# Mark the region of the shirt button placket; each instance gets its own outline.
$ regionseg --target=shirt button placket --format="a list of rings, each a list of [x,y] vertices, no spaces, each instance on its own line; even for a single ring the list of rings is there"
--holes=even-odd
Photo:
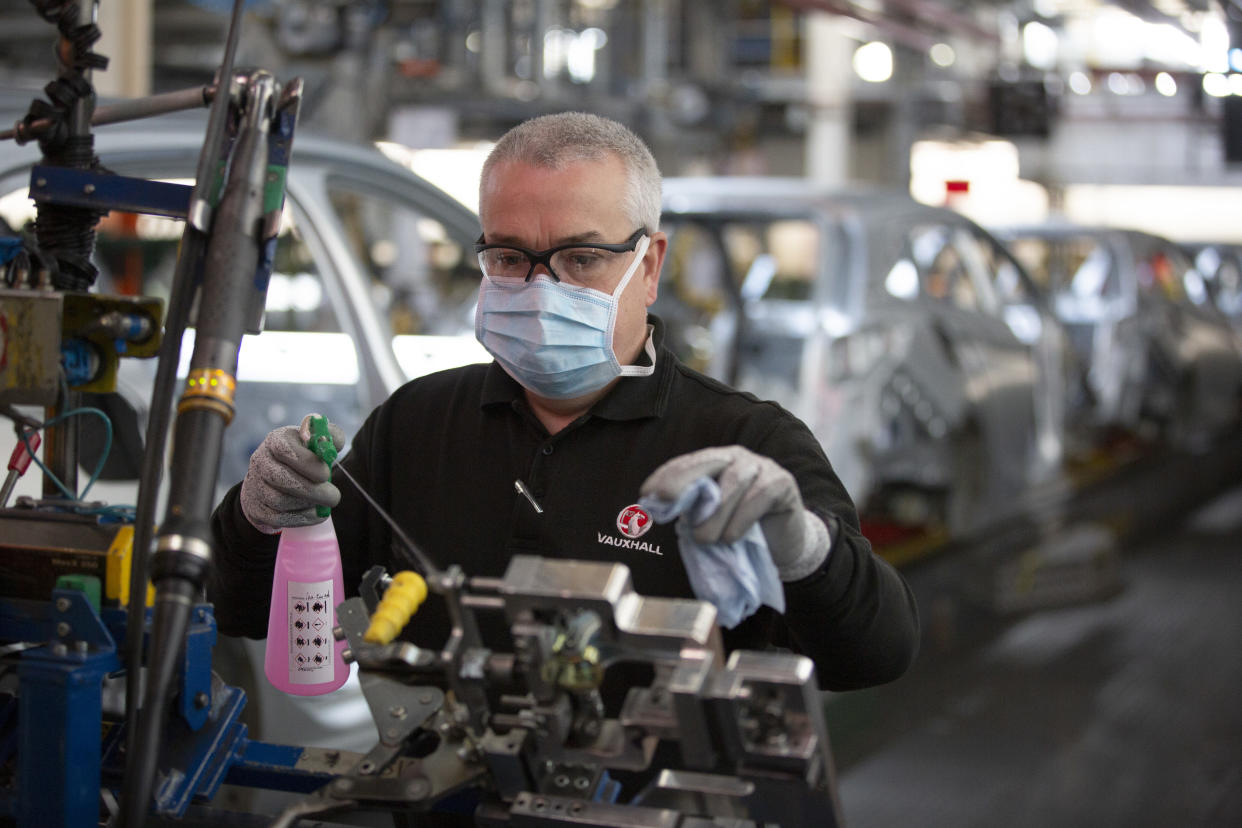
[[[547,465],[549,461],[544,460],[553,454],[555,449],[553,442],[549,440],[539,445],[537,452],[531,464],[528,481],[526,481],[534,496],[541,499],[546,493],[546,483],[549,472]]]

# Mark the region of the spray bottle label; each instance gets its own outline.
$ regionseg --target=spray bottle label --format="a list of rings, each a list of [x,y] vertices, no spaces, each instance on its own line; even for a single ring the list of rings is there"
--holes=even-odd
[[[318,684],[334,680],[332,617],[334,604],[331,580],[312,582],[288,581],[289,655],[289,682],[295,684]]]

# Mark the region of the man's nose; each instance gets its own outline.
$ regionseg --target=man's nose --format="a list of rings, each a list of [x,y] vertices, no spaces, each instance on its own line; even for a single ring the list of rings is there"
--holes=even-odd
[[[530,276],[530,281],[541,275],[554,281],[558,280],[552,272],[548,263],[544,262],[537,262],[533,264]]]

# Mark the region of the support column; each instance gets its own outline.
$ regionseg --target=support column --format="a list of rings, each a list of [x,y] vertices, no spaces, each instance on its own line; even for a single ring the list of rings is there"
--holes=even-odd
[[[110,59],[108,68],[93,75],[92,81],[100,97],[136,98],[150,95],[152,88],[152,49],[153,39],[152,8],[153,0],[101,0],[98,7],[97,22],[102,36],[94,50]]]
[[[856,43],[844,34],[836,16],[821,12],[812,12],[806,17],[806,74],[808,103],[810,109],[805,151],[806,177],[817,184],[829,187],[837,187],[849,182],[852,138],[852,101],[850,88],[853,80],[851,61]]]

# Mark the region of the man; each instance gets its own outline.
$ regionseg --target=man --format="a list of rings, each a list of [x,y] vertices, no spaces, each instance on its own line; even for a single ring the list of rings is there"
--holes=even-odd
[[[874,554],[859,529],[854,507],[813,436],[801,422],[774,403],[760,401],[689,370],[662,346],[662,324],[645,311],[654,302],[668,238],[659,231],[660,175],[647,146],[619,123],[589,115],[570,113],[534,118],[501,138],[483,168],[480,185],[480,288],[475,333],[496,361],[437,373],[408,382],[369,416],[342,464],[439,566],[457,562],[469,576],[500,576],[512,554],[622,562],[631,569],[635,590],[644,595],[692,597],[673,524],[657,525],[635,506],[640,493],[674,499],[705,476],[719,481],[721,505],[693,532],[698,543],[732,543],[757,523],[784,588],[784,614],[765,606],[723,634],[726,649],[788,646],[814,659],[821,687],[845,690],[893,680],[906,670],[917,648],[918,624],[914,601],[901,576]],[[336,487],[291,426],[273,432],[254,454],[246,479],[227,494],[213,518],[218,568],[210,591],[223,633],[264,636],[278,529],[316,521],[314,505],[331,505],[342,552],[347,592],[353,594],[364,570],[380,562],[391,572],[409,565],[388,527],[347,481]],[[421,646],[441,647],[450,628],[443,602],[433,597],[419,611],[405,634]]]

